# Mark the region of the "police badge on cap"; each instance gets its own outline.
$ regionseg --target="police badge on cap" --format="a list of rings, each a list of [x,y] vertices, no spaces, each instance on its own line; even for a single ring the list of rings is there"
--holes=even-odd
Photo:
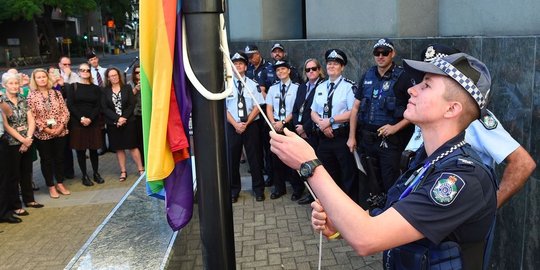
[[[432,44],[422,51],[421,58],[426,62],[430,62],[434,60],[436,58],[441,58],[453,54],[461,52],[457,49],[441,44]]]
[[[326,50],[325,57],[326,61],[336,61],[340,63],[345,66],[347,63],[347,58],[346,54],[342,51],[338,49],[331,49],[327,51]]]
[[[276,62],[273,66],[274,70],[275,70],[280,67],[286,67],[290,69],[290,66],[288,62],[287,61],[279,60],[280,61],[276,61]]]
[[[247,45],[244,50],[245,53],[249,55],[249,54],[253,54],[257,52],[258,52],[258,47],[255,45]]]
[[[374,50],[378,48],[384,48],[392,50],[394,50],[394,47],[393,42],[386,38],[381,38],[383,39],[379,39],[375,45],[373,47]]]

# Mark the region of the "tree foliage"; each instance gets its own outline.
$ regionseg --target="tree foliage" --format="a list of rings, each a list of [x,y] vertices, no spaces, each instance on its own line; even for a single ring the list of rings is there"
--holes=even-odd
[[[94,0],[18,0],[3,0],[4,4],[0,10],[0,21],[7,20],[15,20],[19,19],[32,20],[38,17],[46,16],[50,16],[50,14],[45,14],[47,10],[47,7],[51,8],[57,8],[61,9],[63,14],[67,16],[73,16],[84,15],[85,12],[96,9],[99,3]]]

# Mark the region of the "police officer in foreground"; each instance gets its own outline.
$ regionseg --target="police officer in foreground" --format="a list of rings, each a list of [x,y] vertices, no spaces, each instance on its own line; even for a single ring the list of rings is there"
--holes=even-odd
[[[483,165],[479,157],[465,141],[465,128],[473,121],[480,117],[480,110],[484,107],[491,81],[488,69],[482,62],[466,54],[460,53],[437,59],[433,63],[405,60],[410,68],[425,74],[423,81],[408,90],[411,96],[404,117],[422,128],[424,144],[408,171],[404,173],[390,189],[385,207],[374,217],[350,200],[333,182],[323,166],[319,166],[314,151],[302,140],[291,132],[285,132],[285,136],[271,133],[272,151],[291,167],[298,170],[306,177],[318,200],[312,203],[312,226],[331,239],[342,237],[362,256],[383,251],[385,269],[482,269],[483,262],[482,257],[486,238],[490,227],[494,220],[496,205],[496,183],[490,169]]]
[[[373,54],[376,65],[370,68],[363,76],[359,84],[359,91],[355,94],[356,99],[350,115],[350,129],[347,144],[351,152],[356,150],[357,142],[360,151],[366,160],[370,160],[367,162],[369,183],[368,188],[372,196],[367,200],[374,206],[383,206],[385,194],[400,174],[399,165],[401,154],[412,133],[413,129],[409,121],[403,118],[403,113],[406,107],[408,98],[407,89],[412,86],[411,78],[404,72],[402,67],[397,65],[393,62],[396,52],[393,43],[388,39],[380,39],[373,47]]]
[[[536,164],[528,152],[509,134],[491,111],[483,109],[481,118],[473,122],[467,127],[465,140],[470,144],[473,149],[477,151],[483,162],[487,166],[494,168],[496,163],[500,164],[504,161],[506,165],[499,184],[499,188],[497,192],[497,207],[499,208],[504,204],[516,193],[523,187],[536,167]],[[422,51],[421,57],[425,62],[430,62],[435,59],[459,52],[457,49],[441,44],[432,44]],[[414,134],[406,147],[405,152],[409,151],[414,152],[423,144],[420,128],[416,125]]]
[[[318,128],[319,140],[319,144],[317,150],[317,154],[329,172],[340,188],[356,202],[358,198],[358,189],[357,168],[356,168],[353,155],[349,151],[347,145],[347,140],[349,132],[349,121],[354,99],[354,94],[356,87],[354,82],[342,76],[343,71],[347,63],[347,57],[345,53],[338,49],[331,49],[325,52],[327,80],[317,86],[311,109],[311,117],[313,121]]]
[[[293,127],[292,111],[299,85],[291,81],[290,77],[290,67],[288,62],[284,61],[277,61],[274,65],[275,72],[280,81],[271,86],[266,97],[266,110],[267,116],[273,127],[276,132],[282,133],[284,128],[288,127],[290,131]],[[297,173],[293,171],[288,167],[278,158],[272,154],[272,161],[274,188],[271,194],[271,199],[277,199],[286,194],[285,180],[289,179],[294,192],[291,197],[292,202],[298,200],[303,194],[305,188]]]
[[[276,43],[272,46],[271,51],[271,57],[274,61],[274,63],[278,61],[287,61],[286,56],[287,58],[287,54],[284,47],[281,43]],[[297,69],[290,63],[289,62],[290,66],[291,73],[290,75],[290,79],[295,83],[301,84],[302,83],[302,79]],[[275,82],[279,81],[278,77]]]
[[[265,100],[268,89],[275,81],[275,72],[272,64],[264,59],[261,55],[257,46],[255,45],[247,45],[245,48],[245,53],[248,57],[249,63],[248,68],[245,75],[259,84],[259,90]],[[268,177],[264,185],[268,187],[273,185],[272,174],[273,174],[271,153],[269,149],[269,138],[268,134],[269,130],[263,118],[258,119],[263,152],[264,170]],[[267,110],[264,104],[262,107],[263,113]]]
[[[262,156],[260,138],[259,126],[256,121],[259,117],[259,110],[255,103],[263,104],[264,100],[261,93],[257,91],[257,84],[252,80],[245,77],[248,63],[247,57],[244,53],[238,52],[231,57],[231,60],[242,77],[238,78],[235,73],[234,86],[234,91],[226,98],[227,116],[227,143],[229,158],[229,170],[231,174],[231,198],[233,203],[237,202],[241,188],[241,182],[239,170],[242,148],[245,147],[252,180],[252,189],[255,195],[256,201],[264,201],[264,181],[262,173]],[[252,94],[251,96],[248,91]]]

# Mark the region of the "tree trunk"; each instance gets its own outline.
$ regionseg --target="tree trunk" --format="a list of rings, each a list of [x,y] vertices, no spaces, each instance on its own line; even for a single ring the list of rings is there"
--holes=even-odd
[[[49,60],[54,61],[58,60],[61,55],[59,50],[55,32],[51,17],[51,15],[53,10],[52,6],[44,5],[43,13],[39,16],[35,16],[35,21],[40,28],[44,31],[42,32],[49,46],[50,58]]]

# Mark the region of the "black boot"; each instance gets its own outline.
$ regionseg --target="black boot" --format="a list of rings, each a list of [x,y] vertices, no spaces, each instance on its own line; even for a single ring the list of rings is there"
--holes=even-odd
[[[104,183],[104,179],[101,177],[99,173],[95,172],[93,176],[94,177],[94,181],[99,184],[100,184]]]
[[[87,174],[83,174],[82,179],[82,184],[86,186],[92,186],[94,185],[90,179]]]

